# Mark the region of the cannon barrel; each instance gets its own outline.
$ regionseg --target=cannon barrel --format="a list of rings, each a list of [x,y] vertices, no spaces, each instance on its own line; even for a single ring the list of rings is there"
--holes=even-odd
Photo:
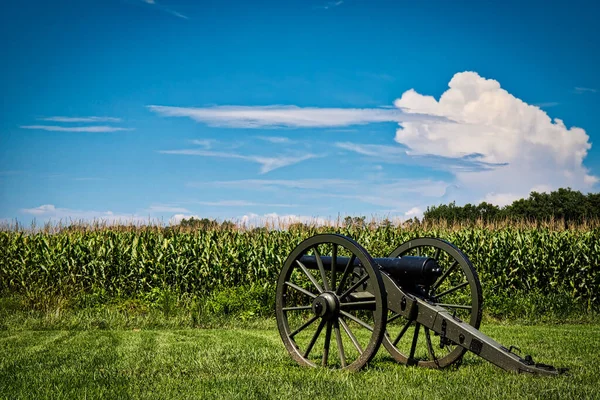
[[[376,264],[386,273],[401,285],[432,285],[442,274],[442,270],[436,260],[428,257],[410,256],[404,256],[400,258],[373,258]],[[315,256],[304,255],[299,260],[306,268],[315,270],[318,269],[318,264]],[[343,272],[351,258],[342,256],[336,257],[336,269]],[[328,256],[320,256],[325,269],[331,269],[332,257]],[[358,267],[360,264],[359,260],[354,258],[354,266]]]

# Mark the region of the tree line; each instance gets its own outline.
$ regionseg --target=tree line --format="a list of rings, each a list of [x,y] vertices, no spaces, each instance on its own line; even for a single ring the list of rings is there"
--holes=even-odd
[[[512,204],[501,207],[485,202],[476,205],[468,203],[463,206],[457,206],[454,201],[446,205],[430,206],[424,213],[423,220],[431,222],[443,220],[450,222],[474,222],[478,220],[489,222],[512,220],[539,222],[553,220],[563,220],[567,223],[580,223],[587,221],[600,219],[600,193],[589,193],[585,195],[578,191],[574,191],[569,188],[561,188],[550,193],[531,192],[528,198],[516,200]]]

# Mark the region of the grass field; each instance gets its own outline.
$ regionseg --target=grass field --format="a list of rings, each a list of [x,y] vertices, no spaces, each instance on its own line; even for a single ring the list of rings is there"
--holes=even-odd
[[[389,399],[402,398],[429,399],[495,399],[500,398],[587,399],[600,398],[600,324],[562,325],[531,325],[483,324],[482,331],[506,345],[515,344],[539,361],[570,369],[569,374],[558,377],[537,377],[507,373],[473,355],[467,355],[461,367],[438,371],[399,366],[381,349],[368,368],[356,373],[299,367],[288,356],[279,337],[274,321],[268,321],[264,329],[216,329],[46,330],[42,331],[9,329],[0,332],[0,398],[78,398],[155,398],[159,399],[176,398],[275,398],[313,399],[338,398]]]

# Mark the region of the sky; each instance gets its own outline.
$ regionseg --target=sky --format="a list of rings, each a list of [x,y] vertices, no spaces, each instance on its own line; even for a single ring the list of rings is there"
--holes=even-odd
[[[282,1],[86,0],[56,1],[23,0],[0,2],[0,87],[3,93],[0,120],[0,223],[92,220],[175,223],[191,216],[256,224],[272,221],[326,221],[349,215],[396,219],[420,217],[429,205],[489,202],[503,206],[534,191],[547,192],[566,186],[584,193],[599,191],[600,166],[599,125],[600,93],[600,4],[588,1],[512,1],[294,0]]]

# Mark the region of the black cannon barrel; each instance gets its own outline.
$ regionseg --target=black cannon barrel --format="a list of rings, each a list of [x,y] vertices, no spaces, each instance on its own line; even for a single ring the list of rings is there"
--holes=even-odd
[[[404,256],[400,258],[374,258],[375,263],[380,266],[380,269],[385,272],[397,281],[400,285],[415,284],[432,285],[441,275],[443,271],[435,259],[427,257],[411,256]],[[318,269],[316,257],[306,255],[301,257],[299,261],[308,269]],[[350,260],[350,257],[342,257],[340,256],[336,258],[336,270],[343,271]],[[332,257],[328,256],[320,256],[325,269],[331,269]],[[355,258],[354,263],[355,268],[360,266],[360,261]]]

